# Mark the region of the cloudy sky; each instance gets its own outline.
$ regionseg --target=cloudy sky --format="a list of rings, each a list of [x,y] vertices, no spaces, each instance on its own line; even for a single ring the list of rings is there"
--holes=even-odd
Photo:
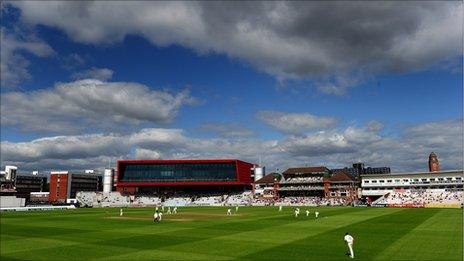
[[[119,159],[236,158],[265,165],[269,171],[293,166],[324,165],[330,168],[344,167],[360,160],[370,166],[390,166],[394,172],[427,170],[427,156],[432,150],[438,154],[442,169],[461,169],[463,164],[462,131],[463,86],[462,45],[463,2],[235,2],[117,2],[97,1],[23,2],[2,2],[1,45],[1,165],[14,164],[24,171],[35,170],[46,171],[62,169],[80,170],[92,168],[101,169]]]

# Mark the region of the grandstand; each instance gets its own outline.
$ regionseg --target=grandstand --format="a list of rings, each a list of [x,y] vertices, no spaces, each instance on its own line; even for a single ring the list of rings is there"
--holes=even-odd
[[[224,200],[224,196],[220,195],[222,196],[203,196],[195,197],[191,203],[193,203],[190,205],[197,206],[222,206],[222,204]]]
[[[258,180],[256,180],[254,184],[254,188],[253,192],[255,196],[264,198],[267,200],[273,200],[273,199],[278,197],[278,194],[279,182],[284,181],[281,179],[283,179],[282,175],[278,173],[269,173],[262,178]]]
[[[242,193],[231,194],[233,195],[227,195],[225,198],[224,205],[252,205],[253,203],[253,196],[251,191],[246,191]]]
[[[390,207],[462,207],[463,199],[463,191],[447,189],[396,189],[381,197],[372,204],[377,205],[386,205]]]
[[[314,196],[312,197],[286,197],[280,198],[276,201],[275,205],[290,206],[340,206],[347,205],[349,202],[344,198],[327,198]]]
[[[178,195],[187,194],[210,194],[242,192],[246,190],[250,190],[252,186],[252,178],[253,164],[233,159],[219,159],[217,160],[122,160],[118,161],[118,175],[117,190],[123,194],[137,195],[142,194],[168,198]]]
[[[332,174],[329,168],[323,167],[308,167],[290,168],[283,172],[282,179],[274,179],[273,183],[268,175],[256,182],[262,189],[263,199],[268,194],[272,194],[274,199],[276,199],[275,204],[282,205],[289,205],[293,204],[300,205],[345,205],[350,203],[357,199],[358,194],[357,190],[360,182],[353,177],[342,171]]]
[[[178,161],[158,160],[156,161],[122,161],[118,163],[119,172],[117,187],[118,192],[81,192],[76,196],[80,206],[95,207],[107,207],[182,206],[262,206],[267,205],[294,206],[326,206],[359,205],[364,201],[369,205],[395,207],[461,207],[463,200],[463,171],[424,172],[418,173],[387,173],[363,174],[360,179],[344,171],[331,172],[327,167],[308,167],[290,168],[282,173],[270,173],[252,184],[251,180],[253,168],[252,164],[236,160],[184,160]]]
[[[190,197],[173,197],[166,200],[163,205],[168,206],[189,206],[192,201]]]
[[[228,194],[212,195],[206,196],[198,194],[185,195],[179,196],[180,195],[169,197],[170,198],[142,195],[122,195],[118,192],[103,193],[101,192],[79,192],[76,197],[76,198],[80,207],[128,207],[169,206],[173,207],[190,206],[240,206],[253,205],[253,196],[251,191],[246,191],[240,193]]]
[[[392,207],[436,207],[440,206],[447,207],[462,207],[463,199],[463,180],[464,178],[463,171],[438,171],[436,172],[401,173],[366,175],[362,175],[362,195],[369,204],[376,205],[384,205]]]
[[[322,198],[325,197],[325,189],[324,182],[330,177],[330,172],[328,168],[324,167],[302,167],[298,168],[290,168],[283,172],[284,179],[279,183],[279,187],[278,191],[279,197],[304,196],[318,197]]]
[[[341,199],[346,202],[352,202],[358,198],[358,189],[361,183],[354,177],[345,172],[341,171],[343,172],[333,173],[330,178],[326,180],[325,184],[325,198]]]
[[[132,206],[130,196],[124,196],[117,192],[108,193],[94,192],[86,192],[82,191],[77,193],[76,197],[78,204],[82,207],[123,207]]]

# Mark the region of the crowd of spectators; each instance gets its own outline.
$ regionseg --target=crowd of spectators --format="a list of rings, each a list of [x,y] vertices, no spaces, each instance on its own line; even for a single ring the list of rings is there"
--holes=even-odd
[[[260,198],[253,198],[251,205],[256,206],[264,206],[275,205],[275,200],[272,198],[258,197]]]
[[[331,198],[327,199],[322,197],[314,196],[297,196],[283,197],[277,200],[272,197],[254,197],[250,191],[241,193],[227,194],[195,195],[196,196],[179,195],[173,195],[169,197],[164,196],[160,197],[144,195],[138,196],[126,196],[122,195],[118,192],[107,193],[91,192],[79,192],[76,197],[80,206],[89,207],[107,207],[150,206],[228,206],[248,206],[253,205],[257,206],[268,205],[281,205],[285,206],[298,205],[318,206],[323,205],[335,206],[348,204],[347,200],[342,198]]]
[[[253,200],[253,197],[251,192],[244,192],[242,193],[232,194],[225,197],[224,204],[225,205],[230,205],[228,206],[235,205],[251,205]]]
[[[85,207],[125,207],[131,205],[131,201],[129,196],[123,196],[119,193],[115,192],[116,193],[111,193],[89,192],[78,192],[76,196],[77,201],[80,206]]]
[[[220,206],[224,200],[224,196],[202,196],[198,197],[192,198],[191,205],[198,206]]]
[[[275,202],[275,205],[291,206],[296,205],[317,206],[336,206],[347,205],[348,203],[347,199],[341,198],[326,198],[314,196],[309,196],[307,197],[285,197],[281,198]]]
[[[316,186],[300,185],[296,186],[292,185],[293,186],[281,186],[279,190],[282,191],[297,191],[306,190],[304,191],[313,190],[322,190],[325,188],[322,186]]]
[[[140,197],[135,197],[133,202],[131,203],[136,205],[143,206],[157,205],[161,204],[161,199],[157,197],[143,196],[138,196]]]
[[[188,197],[172,197],[167,199],[161,203],[165,206],[186,206],[191,205],[192,201],[192,198]]]
[[[347,205],[351,202],[344,198],[327,198],[316,196],[294,196],[282,197],[276,200],[272,197],[253,197],[252,192],[248,192],[229,194],[197,195],[193,196],[181,195],[173,195],[169,197],[143,196],[124,196],[117,192],[108,193],[94,192],[78,192],[76,198],[81,207],[118,207],[141,206],[228,206],[248,205],[261,206],[266,205],[299,206],[334,206]],[[462,190],[440,189],[418,189],[414,190],[396,190],[382,197],[373,203],[381,205],[414,205],[437,204],[462,204],[464,200],[464,193]]]
[[[453,190],[444,190],[422,189],[413,190],[395,191],[389,193],[374,203],[378,204],[382,204],[405,205],[438,204],[462,204],[463,200],[463,191]]]
[[[285,183],[316,183],[323,182],[323,177],[294,177],[285,180]]]

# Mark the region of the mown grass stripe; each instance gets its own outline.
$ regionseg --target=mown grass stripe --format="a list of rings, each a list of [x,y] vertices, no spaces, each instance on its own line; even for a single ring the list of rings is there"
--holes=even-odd
[[[458,212],[450,213],[445,210],[438,210],[435,214],[413,229],[409,233],[405,234],[395,242],[374,257],[377,260],[410,260],[418,257],[422,260],[458,260],[463,257],[462,240],[463,226],[462,221],[462,217]],[[457,224],[454,228],[449,226],[449,224]]]
[[[283,242],[291,242],[308,236],[307,232],[290,228],[291,229],[287,229],[283,226],[308,222],[319,223],[337,216],[341,216],[345,213],[357,212],[360,209],[348,208],[343,209],[331,209],[325,212],[327,216],[318,219],[303,217],[295,218],[291,214],[279,215],[278,217],[268,218],[274,221],[279,220],[281,225],[265,226],[250,226],[248,230],[244,231],[242,226],[237,234],[237,230],[225,230],[223,235],[219,237],[209,238],[202,241],[196,241],[173,247],[167,248],[173,251],[184,248],[193,249],[193,253],[228,253],[234,256],[243,256],[248,254],[252,254],[257,251],[263,250],[277,246]],[[276,236],[277,231],[288,231],[292,231],[283,238],[281,234]],[[368,216],[357,216],[357,221],[371,218]],[[216,244],[223,246],[222,248],[216,249],[209,247]],[[311,233],[322,233],[330,228],[325,227],[323,231],[311,231]],[[379,216],[386,213],[375,210]],[[260,232],[263,232],[262,237],[260,237]],[[281,243],[276,243],[277,238]]]
[[[389,213],[387,212],[383,215],[365,220],[354,220],[351,222],[347,221],[348,225],[343,225],[339,227],[294,241],[267,249],[263,251],[242,257],[245,259],[273,260],[290,259],[305,259],[334,260],[344,258],[345,246],[343,239],[344,234],[347,230],[354,235],[356,241],[355,246],[357,260],[363,260],[372,258],[373,254],[388,246],[392,242],[408,231],[412,229],[433,213],[417,216],[413,216],[412,219],[407,220],[408,215],[404,216],[404,210]],[[390,222],[395,222],[394,227]],[[398,223],[398,218],[402,221]],[[374,236],[377,239],[373,240]]]
[[[399,259],[421,260],[434,258],[438,260],[461,260],[462,248],[454,246],[462,246],[462,231],[456,227],[462,225],[462,211],[454,209],[424,209],[318,208],[321,213],[321,219],[301,216],[296,220],[292,214],[292,208],[285,208],[280,214],[275,207],[262,207],[240,208],[239,215],[225,217],[226,208],[221,207],[213,208],[180,208],[180,214],[170,216],[161,223],[155,224],[151,221],[152,208],[126,209],[124,219],[118,217],[118,208],[110,209],[80,209],[73,211],[30,213],[3,213],[0,225],[1,231],[0,260],[17,259],[62,260],[112,259],[127,260],[133,259],[180,260],[275,259],[294,260],[310,259],[319,260],[344,260],[345,245],[342,239],[346,229],[356,237],[355,249],[358,259],[364,260],[376,258],[380,260]],[[413,246],[414,238],[419,243]],[[444,251],[446,245],[451,247]],[[310,208],[313,214],[315,208]]]

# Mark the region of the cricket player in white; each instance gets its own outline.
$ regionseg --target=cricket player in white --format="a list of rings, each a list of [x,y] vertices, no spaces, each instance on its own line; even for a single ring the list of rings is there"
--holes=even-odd
[[[160,212],[158,214],[158,220],[161,221],[162,220],[162,216],[163,214],[164,213]]]
[[[177,214],[177,207],[174,207],[173,210],[173,214]]]
[[[120,212],[120,216],[123,216],[123,209],[121,207]]]
[[[310,213],[310,211],[308,210],[306,210],[306,216],[308,217]]]
[[[171,214],[171,209],[172,208],[168,207],[167,214]]]
[[[282,205],[280,205],[279,208],[279,212],[283,211],[282,210]]]
[[[155,222],[159,221],[159,214],[157,210],[156,210],[153,217],[153,221]]]
[[[238,212],[239,207],[237,205],[235,208],[235,212]]]
[[[299,208],[296,208],[294,212],[296,218],[297,216],[298,218],[298,216],[300,212]]]
[[[317,210],[315,213],[315,217],[318,218],[319,214],[319,212]]]
[[[346,242],[350,252],[350,257],[353,258],[354,258],[354,253],[353,248],[354,238],[348,233],[346,233],[344,237],[344,241]]]
[[[232,214],[230,207],[227,211],[227,216],[232,215]]]

